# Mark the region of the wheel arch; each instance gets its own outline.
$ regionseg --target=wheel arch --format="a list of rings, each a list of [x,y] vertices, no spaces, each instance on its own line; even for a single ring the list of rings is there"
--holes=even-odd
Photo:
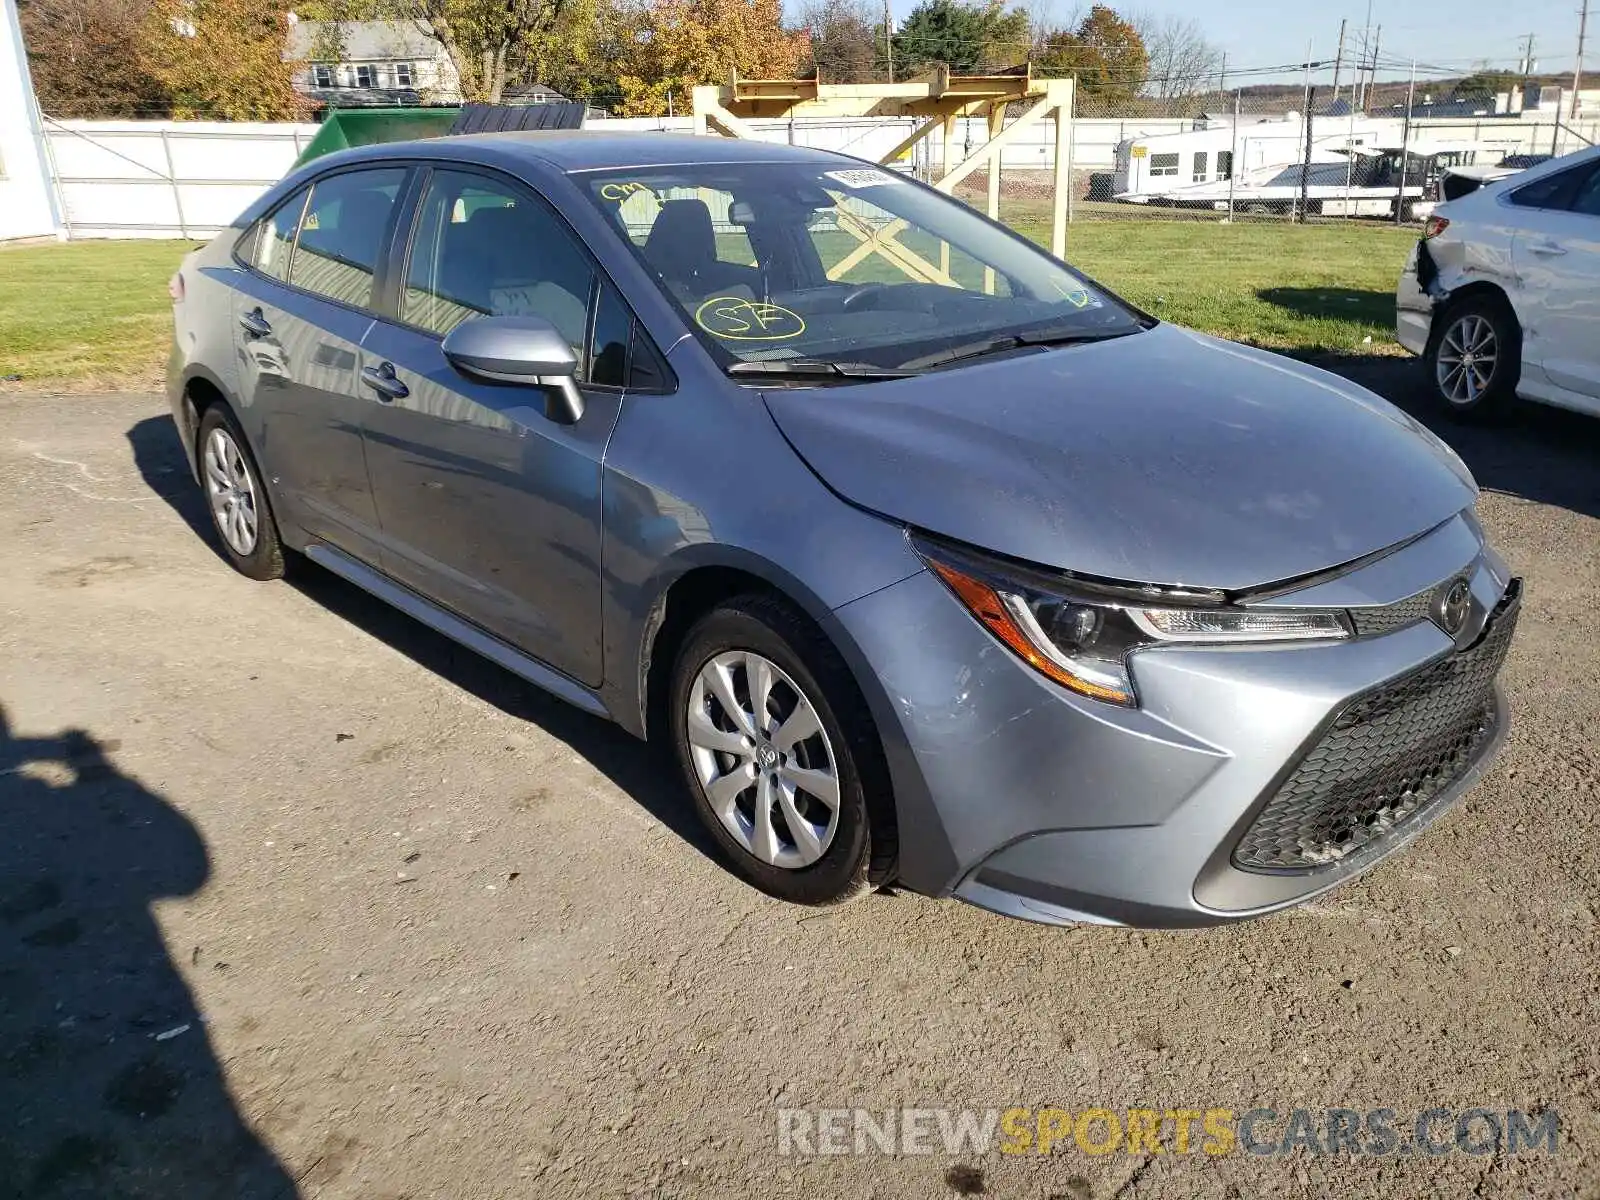
[[[195,363],[186,368],[172,409],[180,438],[193,475],[199,482],[199,456],[197,440],[200,423],[206,411],[215,404],[222,403],[237,417],[237,410],[228,398],[227,390],[220,379],[208,367]]]
[[[630,718],[638,721],[632,731],[643,737],[671,729],[666,706],[671,693],[672,669],[684,640],[698,619],[724,601],[743,595],[764,595],[784,603],[811,622],[838,658],[858,693],[868,727],[865,731],[877,756],[876,783],[869,782],[867,797],[879,849],[874,850],[874,882],[890,882],[899,859],[900,795],[903,786],[911,786],[884,746],[884,716],[893,709],[866,657],[831,609],[805,584],[770,560],[741,548],[724,545],[707,545],[688,549],[657,572],[658,585],[637,634],[637,698],[631,707],[611,705],[614,716],[631,729]]]
[[[673,660],[690,626],[719,603],[734,596],[753,593],[773,596],[797,609],[821,629],[833,647],[859,675],[847,649],[839,645],[843,631],[826,604],[811,589],[785,569],[761,555],[734,546],[705,544],[685,548],[662,565],[642,592],[647,598],[636,633],[626,638],[635,648],[634,703],[621,709],[637,720],[636,732],[642,737],[658,726]]]
[[[1515,326],[1514,330],[1519,351],[1523,340],[1523,321],[1509,292],[1498,282],[1481,279],[1477,279],[1446,291],[1435,304],[1429,344],[1430,349],[1436,345],[1443,332],[1445,316],[1462,304],[1473,299],[1487,299],[1502,306],[1510,314]]]

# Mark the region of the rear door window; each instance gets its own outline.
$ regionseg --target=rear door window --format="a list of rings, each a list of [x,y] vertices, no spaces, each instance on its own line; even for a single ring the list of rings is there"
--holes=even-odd
[[[343,172],[315,182],[303,217],[288,279],[290,284],[352,306],[370,307],[374,277],[394,211],[396,199],[406,178],[405,167]]]

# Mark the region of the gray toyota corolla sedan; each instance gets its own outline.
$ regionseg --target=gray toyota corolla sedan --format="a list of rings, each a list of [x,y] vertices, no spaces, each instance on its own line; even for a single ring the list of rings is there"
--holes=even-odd
[[[800,147],[651,134],[498,134],[372,147],[319,159],[277,185],[174,278],[176,342],[169,378],[173,410],[228,559],[250,578],[271,580],[302,555],[580,708],[672,745],[692,801],[735,872],[775,897],[822,905],[888,882],[1034,920],[1195,926],[1291,906],[1352,877],[1410,840],[1476,781],[1507,730],[1496,678],[1514,632],[1520,589],[1474,519],[1474,480],[1446,446],[1386,402],[1325,372],[1156,321],[969,208],[895,172]]]

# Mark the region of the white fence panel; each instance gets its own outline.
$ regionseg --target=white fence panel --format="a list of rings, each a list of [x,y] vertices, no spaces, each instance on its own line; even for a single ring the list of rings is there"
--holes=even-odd
[[[46,120],[48,147],[70,237],[203,238],[216,234],[287,171],[318,129],[314,124],[147,121],[106,122]]]

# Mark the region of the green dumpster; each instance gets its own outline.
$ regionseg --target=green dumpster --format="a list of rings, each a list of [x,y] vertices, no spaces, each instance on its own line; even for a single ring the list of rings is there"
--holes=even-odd
[[[462,110],[453,107],[343,109],[329,112],[318,132],[296,160],[297,167],[328,153],[359,146],[441,136],[449,133]]]

